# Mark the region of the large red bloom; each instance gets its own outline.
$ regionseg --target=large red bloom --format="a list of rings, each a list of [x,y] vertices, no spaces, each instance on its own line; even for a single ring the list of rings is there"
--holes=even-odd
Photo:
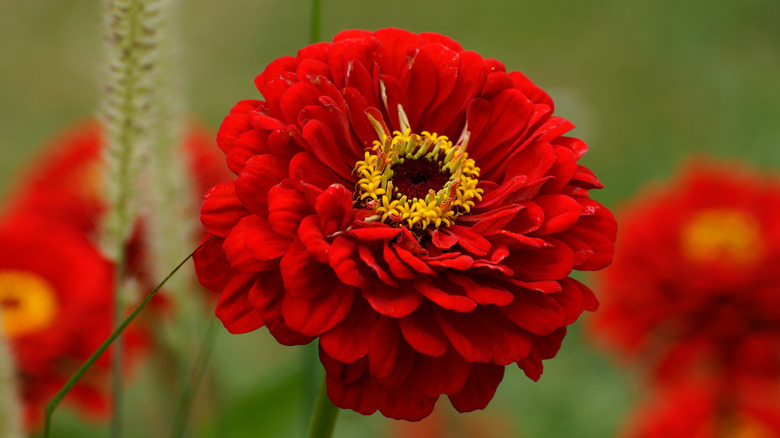
[[[603,305],[594,322],[594,327],[615,346],[629,355],[656,365],[656,375],[663,378],[686,377],[690,371],[715,370],[731,381],[736,374],[780,375],[780,254],[780,181],[729,165],[694,165],[666,186],[640,195],[625,209],[615,264],[603,273],[604,286]]]
[[[588,197],[588,189],[602,187],[590,171],[576,163],[587,148],[581,140],[563,136],[573,125],[553,114],[552,100],[519,72],[507,73],[500,62],[483,58],[442,35],[387,29],[375,32],[346,30],[332,41],[302,48],[296,57],[282,57],[271,63],[254,81],[265,100],[240,101],[222,123],[216,140],[237,180],[215,186],[205,195],[201,220],[214,237],[195,257],[201,284],[221,294],[216,313],[229,331],[239,334],[265,325],[281,344],[303,344],[319,337],[320,357],[327,374],[328,395],[334,404],[366,414],[379,410],[388,417],[416,420],[429,415],[439,395],[446,394],[459,412],[485,408],[502,378],[505,366],[516,362],[532,379],[540,378],[543,360],[555,356],[567,328],[585,309],[594,310],[598,304],[590,289],[568,277],[572,269],[589,270],[602,268],[611,261],[616,227],[610,211]]]

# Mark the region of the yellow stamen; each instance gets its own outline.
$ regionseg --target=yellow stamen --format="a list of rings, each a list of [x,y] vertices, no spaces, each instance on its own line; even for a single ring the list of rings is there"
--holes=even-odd
[[[56,295],[54,289],[47,281],[33,273],[13,270],[0,270],[0,311],[3,315],[4,328],[7,336],[14,337],[47,328],[53,320],[57,311]]]
[[[435,133],[424,132],[420,135],[414,134],[408,128],[402,133],[398,131],[393,133],[393,138],[382,134],[382,141],[375,140],[372,150],[365,152],[364,159],[356,163],[354,171],[360,178],[356,186],[354,205],[369,208],[381,217],[381,222],[396,226],[404,226],[412,231],[418,236],[431,225],[437,228],[451,225],[458,216],[469,212],[476,202],[482,199],[483,190],[477,187],[478,183],[479,169],[465,151],[465,145],[455,145],[445,136],[440,136]],[[448,177],[447,182],[437,191],[431,189],[422,199],[415,197],[411,199],[399,190],[397,181],[393,182],[393,166],[401,164],[409,160],[426,160],[437,165],[441,172]]]
[[[696,262],[719,262],[734,266],[745,266],[756,262],[762,254],[763,249],[760,226],[753,216],[743,211],[724,209],[708,209],[700,212],[694,216],[682,230],[681,239],[681,250],[686,257]]]

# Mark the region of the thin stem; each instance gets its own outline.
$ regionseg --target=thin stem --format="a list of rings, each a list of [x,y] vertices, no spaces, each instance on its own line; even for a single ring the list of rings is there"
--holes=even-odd
[[[312,0],[312,11],[310,29],[310,41],[312,44],[320,41],[320,32],[321,10],[321,0]]]
[[[118,335],[114,345],[111,369],[112,406],[113,411],[110,428],[110,437],[118,437],[121,435],[121,430],[122,386],[122,377],[123,341],[122,337]],[[115,330],[123,317],[124,309],[122,301],[122,293],[127,263],[126,251],[122,251],[122,254],[117,262],[115,276],[114,313],[114,318]]]
[[[180,402],[177,411],[174,424],[171,435],[172,438],[183,437],[192,407],[192,402],[200,386],[209,364],[216,334],[214,318],[212,319],[208,328],[190,378],[188,384],[183,390]]]
[[[323,375],[315,403],[314,409],[311,420],[308,438],[331,438],[332,436],[337,416],[339,412],[339,408],[333,405],[330,401],[327,395],[326,384],[326,376]]]
[[[97,360],[112,344],[143,309],[156,294],[181,267],[199,250],[211,239],[201,244],[172,270],[160,284],[158,284],[116,329],[76,371],[45,407],[44,438],[50,437],[50,430],[51,418],[54,411],[72,388]]]

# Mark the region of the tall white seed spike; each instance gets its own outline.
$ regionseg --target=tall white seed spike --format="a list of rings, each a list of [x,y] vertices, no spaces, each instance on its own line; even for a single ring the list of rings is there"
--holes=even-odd
[[[192,178],[187,165],[189,161],[188,153],[184,150],[187,133],[185,122],[182,84],[177,73],[182,70],[178,67],[178,25],[176,17],[180,16],[180,2],[176,0],[160,1],[157,27],[160,33],[160,52],[157,62],[159,71],[152,99],[152,103],[158,116],[150,127],[151,147],[149,158],[148,175],[144,178],[146,198],[144,215],[147,223],[150,269],[156,278],[163,278],[171,267],[176,265],[194,243],[197,208],[194,201],[202,194],[195,194]],[[174,297],[176,310],[184,319],[196,314],[199,301],[186,292],[195,276],[191,265],[186,265],[167,283],[166,290]],[[197,327],[189,327],[191,333]]]
[[[156,116],[152,102],[152,94],[158,73],[157,58],[159,50],[160,33],[153,27],[159,13],[159,2],[135,0],[106,0],[104,5],[106,21],[104,52],[105,66],[103,81],[103,99],[100,117],[105,127],[104,167],[105,195],[108,208],[102,226],[101,245],[109,258],[116,261],[120,259],[125,244],[130,238],[140,206],[138,183],[140,175],[148,157],[150,141],[149,130]]]

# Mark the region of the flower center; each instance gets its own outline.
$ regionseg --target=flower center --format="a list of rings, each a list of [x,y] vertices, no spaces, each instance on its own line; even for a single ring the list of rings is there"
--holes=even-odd
[[[396,131],[393,136],[383,135],[382,141],[375,140],[372,150],[366,151],[364,160],[356,162],[354,170],[360,177],[356,187],[354,205],[371,209],[376,213],[376,219],[393,226],[405,226],[419,236],[431,225],[435,227],[451,225],[457,217],[468,212],[482,197],[483,189],[477,188],[479,169],[465,151],[465,145],[455,145],[445,136],[424,132],[420,135],[414,134],[408,129],[403,133]]]
[[[683,253],[687,258],[699,262],[720,262],[734,266],[744,266],[755,262],[761,255],[763,249],[761,241],[760,227],[755,218],[745,212],[726,209],[711,209],[701,211],[690,220],[683,230],[681,244]]]
[[[5,333],[10,337],[18,336],[45,328],[51,323],[55,316],[57,308],[55,292],[52,286],[42,278],[32,273],[12,270],[0,270],[0,305]]]
[[[776,436],[772,429],[766,425],[746,416],[741,415],[737,417],[731,416],[720,422],[720,426],[723,437],[730,438],[768,438]],[[708,432],[703,431],[696,436],[711,436]]]

